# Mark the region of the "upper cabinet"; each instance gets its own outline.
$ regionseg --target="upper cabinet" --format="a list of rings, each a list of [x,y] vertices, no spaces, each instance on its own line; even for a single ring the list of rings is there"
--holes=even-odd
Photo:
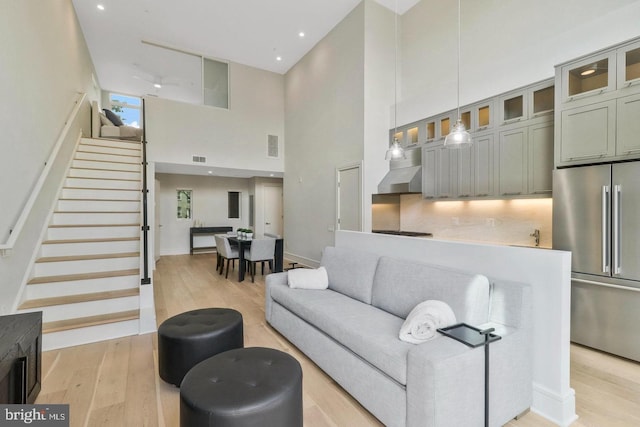
[[[640,142],[638,138],[640,109],[640,39],[636,39],[560,65],[556,69],[556,85],[560,88],[556,92],[555,124],[555,165],[560,167],[581,164],[635,159],[640,158]]]

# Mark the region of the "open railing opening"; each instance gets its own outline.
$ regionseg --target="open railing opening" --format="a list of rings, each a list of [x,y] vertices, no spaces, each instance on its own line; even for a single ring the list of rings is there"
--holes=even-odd
[[[145,101],[143,98],[142,103],[142,123],[143,127],[142,146],[142,206],[143,210],[142,215],[143,250],[143,274],[141,280],[142,285],[150,284],[151,280],[149,276],[148,236],[149,229],[148,220],[148,210],[147,201],[148,197],[147,174],[147,167],[146,146],[147,142],[146,137],[146,114]]]

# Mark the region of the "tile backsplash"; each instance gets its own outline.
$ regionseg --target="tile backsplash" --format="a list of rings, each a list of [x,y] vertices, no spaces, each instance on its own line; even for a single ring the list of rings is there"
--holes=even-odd
[[[540,230],[540,247],[550,248],[552,244],[552,199],[479,200],[475,201],[425,201],[420,194],[401,195],[400,204],[400,229],[406,231],[432,232],[435,239],[459,240],[488,243],[535,246],[535,239],[532,235],[536,229]]]

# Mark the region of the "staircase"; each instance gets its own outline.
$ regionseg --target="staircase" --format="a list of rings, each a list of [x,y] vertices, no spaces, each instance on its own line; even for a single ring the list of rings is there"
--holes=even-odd
[[[141,156],[141,143],[111,140],[81,139],[63,188],[25,290],[18,312],[43,311],[43,350],[65,347],[135,334],[139,331],[140,292]]]

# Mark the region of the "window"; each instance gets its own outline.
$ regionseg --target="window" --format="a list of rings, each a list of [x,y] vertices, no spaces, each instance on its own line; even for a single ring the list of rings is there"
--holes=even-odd
[[[228,64],[226,63],[205,58],[202,58],[203,74],[203,90],[204,94],[203,103],[206,105],[228,109],[228,83],[229,79],[228,72]]]
[[[109,93],[109,99],[111,106],[111,110],[118,115],[124,124],[130,126],[137,128],[140,128],[142,124],[141,113],[141,98],[114,93]]]
[[[192,219],[192,190],[178,189],[177,192],[177,219]]]
[[[228,191],[228,219],[240,219],[240,192],[234,191]]]

